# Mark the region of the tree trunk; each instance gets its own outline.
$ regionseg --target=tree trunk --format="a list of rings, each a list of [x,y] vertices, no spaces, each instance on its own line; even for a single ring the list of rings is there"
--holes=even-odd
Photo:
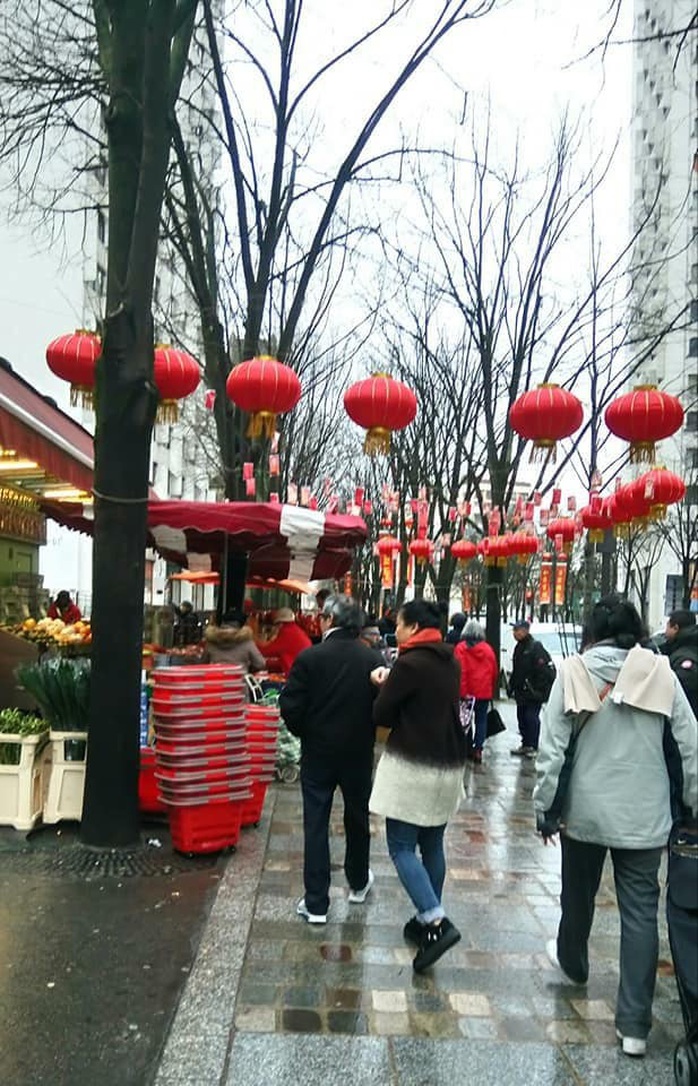
[[[156,399],[153,388],[142,378],[152,358],[152,328],[137,328],[130,312],[123,309],[106,321],[103,359],[100,363],[98,393],[100,405],[95,443],[95,521],[93,587],[93,643],[89,745],[81,837],[86,844],[116,847],[136,844],[139,838],[138,782],[141,667],[149,454]]]

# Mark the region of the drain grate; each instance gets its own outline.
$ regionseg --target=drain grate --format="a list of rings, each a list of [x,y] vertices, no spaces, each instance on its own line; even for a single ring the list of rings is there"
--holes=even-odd
[[[127,850],[97,850],[78,845],[68,845],[58,849],[32,848],[14,852],[1,852],[0,857],[0,874],[4,871],[75,879],[86,881],[109,878],[155,877],[210,870],[225,860],[221,854],[211,854],[189,857],[167,851],[163,852],[150,848]]]

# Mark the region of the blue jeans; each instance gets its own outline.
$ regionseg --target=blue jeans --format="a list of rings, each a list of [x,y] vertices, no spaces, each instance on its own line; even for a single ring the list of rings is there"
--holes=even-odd
[[[431,923],[446,915],[440,901],[446,872],[443,839],[446,825],[424,827],[394,819],[386,818],[386,829],[388,850],[402,884],[416,908],[418,918],[423,924]],[[421,861],[416,854],[417,845],[420,851]]]
[[[487,716],[489,704],[489,699],[476,699],[474,709],[474,716],[475,732],[473,745],[475,749],[483,750],[482,749],[486,740],[487,726]]]

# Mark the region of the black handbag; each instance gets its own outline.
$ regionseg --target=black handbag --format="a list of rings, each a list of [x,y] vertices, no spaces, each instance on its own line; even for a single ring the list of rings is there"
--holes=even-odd
[[[491,705],[487,715],[486,737],[491,738],[506,730],[506,727],[497,708]]]

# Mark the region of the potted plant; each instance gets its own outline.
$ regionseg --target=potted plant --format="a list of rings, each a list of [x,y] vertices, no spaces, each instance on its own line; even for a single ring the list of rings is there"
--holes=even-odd
[[[45,779],[49,765],[48,726],[46,721],[34,715],[14,708],[0,710],[0,825],[10,825],[19,830],[28,830],[32,828],[42,813]]]
[[[51,755],[51,766],[44,805],[43,820],[47,823],[54,823],[62,819],[80,819],[83,802],[89,704],[90,660],[81,659],[49,659],[33,665],[18,667],[16,674],[21,686],[34,697],[50,727]]]

